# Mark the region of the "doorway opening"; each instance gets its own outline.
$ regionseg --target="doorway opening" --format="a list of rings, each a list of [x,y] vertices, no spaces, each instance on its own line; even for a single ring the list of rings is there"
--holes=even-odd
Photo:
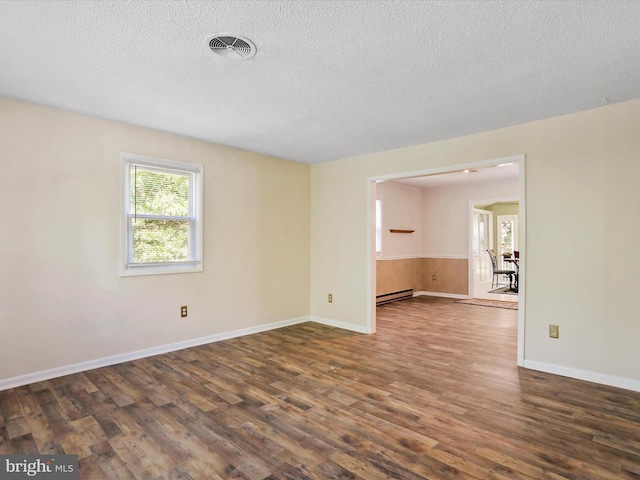
[[[516,165],[518,170],[516,180],[518,187],[516,194],[519,198],[519,210],[518,215],[520,235],[520,287],[518,318],[517,365],[523,365],[524,358],[525,293],[526,289],[525,240],[525,180],[524,155],[517,155],[512,157],[508,157],[419,171],[412,171],[368,178],[368,198],[369,210],[368,221],[370,234],[367,243],[368,261],[368,305],[367,332],[374,333],[376,328],[375,316],[376,312],[376,262],[386,260],[376,256],[376,215],[377,185],[381,182],[398,182],[410,185],[414,182],[427,181],[442,181],[451,179],[456,175],[463,175],[469,172],[477,172],[478,177],[497,178],[506,170],[497,167],[508,165]],[[442,295],[456,298],[473,296],[473,251],[469,238],[474,218],[470,215],[467,220],[462,221],[467,224],[464,235],[462,253],[452,259],[465,261],[468,269],[467,280],[470,285],[464,295]],[[442,235],[447,226],[446,222],[438,227],[431,228],[424,235]],[[424,251],[422,253],[424,258],[432,252]],[[386,254],[383,242],[382,257]],[[492,239],[485,239],[485,243],[489,243]],[[466,218],[465,211],[465,206],[462,215]],[[481,249],[478,243],[477,250]]]

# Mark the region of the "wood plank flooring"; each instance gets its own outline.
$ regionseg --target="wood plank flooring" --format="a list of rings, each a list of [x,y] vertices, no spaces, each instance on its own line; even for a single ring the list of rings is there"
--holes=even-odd
[[[378,307],[378,334],[364,335],[309,323],[117,365],[0,392],[0,454],[25,453],[56,453],[79,454],[80,479],[376,479],[640,479],[640,394],[517,368],[515,362],[517,311],[457,304],[444,298],[418,297]]]

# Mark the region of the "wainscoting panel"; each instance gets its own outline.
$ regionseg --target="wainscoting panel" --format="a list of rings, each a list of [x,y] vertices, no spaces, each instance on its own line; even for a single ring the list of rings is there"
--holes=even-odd
[[[388,293],[411,288],[415,291],[425,291],[456,295],[468,295],[468,260],[459,258],[408,258],[402,259],[376,260],[376,295]],[[437,277],[433,281],[433,275]]]
[[[422,258],[410,258],[406,259],[380,260],[376,261],[376,295],[398,291],[411,288],[415,291],[420,291],[422,282]]]
[[[423,258],[423,267],[422,290],[433,292],[468,295],[468,260],[456,258]],[[432,280],[435,274],[436,280]]]

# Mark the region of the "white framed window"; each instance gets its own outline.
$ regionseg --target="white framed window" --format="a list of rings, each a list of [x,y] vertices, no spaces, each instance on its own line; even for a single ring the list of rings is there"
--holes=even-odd
[[[203,191],[203,166],[123,152],[121,156],[123,177],[122,258],[121,276],[127,276],[196,272],[203,271]]]

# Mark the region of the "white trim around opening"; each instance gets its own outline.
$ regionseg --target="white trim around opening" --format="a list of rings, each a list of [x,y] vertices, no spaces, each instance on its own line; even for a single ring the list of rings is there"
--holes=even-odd
[[[367,321],[365,329],[365,333],[375,333],[376,329],[375,291],[376,287],[375,220],[376,182],[426,175],[442,174],[476,168],[484,168],[512,162],[519,164],[519,190],[520,210],[519,214],[520,226],[520,263],[518,325],[517,330],[517,356],[516,361],[518,366],[524,366],[525,356],[525,334],[526,306],[525,302],[526,282],[526,220],[525,215],[526,211],[525,202],[526,198],[525,189],[525,154],[520,154],[512,156],[422,170],[397,173],[371,177],[367,178],[367,226],[368,230],[366,250],[367,256],[370,260],[367,264]]]

